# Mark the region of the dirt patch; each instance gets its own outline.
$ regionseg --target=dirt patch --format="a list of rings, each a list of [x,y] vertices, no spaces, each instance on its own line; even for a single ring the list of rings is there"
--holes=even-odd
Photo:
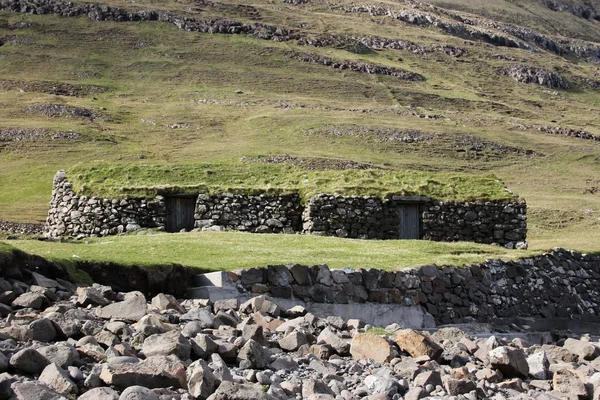
[[[362,163],[350,160],[326,158],[311,158],[295,157],[288,155],[270,155],[272,156],[256,157],[244,157],[240,160],[243,162],[270,164],[285,164],[294,165],[306,170],[354,170],[375,169],[379,169],[379,168],[371,164]]]
[[[0,90],[4,91],[15,90],[19,90],[25,92],[36,92],[56,95],[80,97],[98,93],[105,92],[106,89],[98,86],[86,85],[73,85],[65,83],[44,81],[38,82],[32,82],[13,80],[8,80],[0,79]]]
[[[36,113],[44,115],[50,117],[64,117],[87,118],[93,120],[99,116],[92,110],[84,108],[55,104],[42,104],[28,107],[23,110],[27,113]]]

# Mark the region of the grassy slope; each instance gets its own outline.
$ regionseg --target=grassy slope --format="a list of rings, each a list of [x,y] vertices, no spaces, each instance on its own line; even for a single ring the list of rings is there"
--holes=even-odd
[[[360,56],[342,50],[305,48],[291,43],[274,43],[241,36],[203,35],[179,31],[175,27],[157,23],[139,24],[94,23],[86,19],[63,19],[52,16],[29,16],[0,13],[0,36],[23,38],[0,47],[0,75],[5,79],[57,81],[105,86],[108,90],[83,99],[14,90],[0,92],[0,127],[41,127],[79,132],[83,138],[74,142],[47,139],[9,143],[0,148],[0,188],[0,218],[27,221],[44,220],[53,172],[85,162],[170,164],[203,162],[235,164],[240,157],[286,153],[298,156],[350,159],[400,170],[466,172],[485,175],[493,172],[530,203],[530,242],[535,249],[559,246],[596,251],[600,242],[600,196],[583,192],[600,184],[600,145],[587,141],[546,135],[533,130],[522,131],[507,122],[575,126],[600,135],[597,123],[599,92],[579,87],[555,95],[545,88],[518,84],[497,74],[493,69],[508,63],[487,58],[492,53],[527,59],[529,63],[560,69],[564,77],[594,77],[595,66],[571,61],[543,52],[534,53],[490,46],[446,36],[435,30],[416,27],[382,18],[335,12],[322,5],[294,6],[258,0],[262,21],[288,26],[306,23],[307,31],[374,34],[410,40],[425,45],[445,43],[466,48],[470,53],[460,59],[434,53],[423,56],[390,50]],[[364,59],[417,72],[428,78],[425,82],[404,82],[393,78],[338,71],[293,60],[284,54],[288,49],[347,59]],[[349,125],[402,129],[416,129],[442,134],[431,146],[382,142],[373,137],[363,138],[308,134],[309,129],[332,126]],[[442,138],[455,134],[466,134],[507,145],[536,151],[544,156],[511,154],[460,152]],[[21,112],[26,105],[56,103],[93,108],[104,115],[94,121],[72,118],[51,118]],[[141,2],[137,6],[186,10],[188,3]],[[437,121],[402,115],[414,111],[445,116]],[[540,9],[541,16],[523,20],[539,29],[550,11]],[[587,31],[595,35],[599,30],[596,22],[585,21]],[[567,26],[577,26],[577,18],[560,14]],[[225,16],[249,21],[250,17],[234,11]],[[7,29],[20,21],[32,24],[26,29]],[[198,15],[216,15],[222,12],[206,7]],[[96,73],[98,77],[78,78],[80,72]],[[110,4],[126,6],[130,3],[110,0]],[[468,11],[481,13],[481,8],[473,6]],[[184,127],[175,129],[166,126],[177,123]]]
[[[294,235],[260,235],[236,232],[221,233],[211,232],[173,234],[137,235],[86,240],[86,244],[80,243],[54,243],[35,241],[9,241],[10,245],[27,252],[54,259],[110,261],[127,265],[150,265],[176,263],[188,266],[209,269],[233,269],[274,264],[297,263],[310,265],[327,264],[336,268],[379,268],[393,270],[434,263],[460,266],[493,258],[513,259],[534,254],[530,251],[511,251],[501,247],[466,243],[434,243],[419,241],[364,241],[335,238]]]

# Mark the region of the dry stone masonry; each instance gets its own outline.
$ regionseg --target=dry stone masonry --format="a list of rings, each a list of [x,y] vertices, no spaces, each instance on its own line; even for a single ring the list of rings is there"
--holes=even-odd
[[[525,202],[489,202],[481,203],[459,202],[442,202],[423,197],[394,196],[384,199],[374,196],[346,196],[323,194],[315,195],[303,205],[299,194],[231,194],[224,193],[214,195],[202,194],[194,195],[194,205],[189,217],[194,219],[190,225],[199,230],[234,230],[258,233],[300,233],[324,236],[367,239],[392,239],[407,238],[402,234],[403,218],[403,209],[408,206],[414,209],[414,238],[440,241],[472,241],[480,243],[494,243],[511,248],[525,245],[527,220]],[[176,212],[166,210],[168,198],[160,196],[150,200],[142,199],[110,199],[80,196],[74,192],[63,171],[59,171],[54,178],[54,186],[45,231],[48,236],[105,236],[138,229],[143,227],[164,229]]]
[[[367,302],[410,306],[421,305],[441,324],[481,321],[492,321],[497,318],[520,317],[553,318],[587,318],[600,316],[600,257],[559,249],[554,252],[515,261],[492,260],[462,268],[428,265],[417,269],[398,271],[387,271],[376,269],[355,269],[333,270],[326,266],[280,265],[249,269],[229,274],[241,293],[268,294],[274,297],[299,300],[309,303],[353,304]]]
[[[142,226],[147,227],[154,227],[165,226],[165,206],[162,197],[158,197],[154,200],[136,199],[119,200],[94,197],[79,196],[73,191],[72,186],[68,181],[64,171],[60,171],[54,176],[53,191],[45,231],[51,237],[66,236],[103,236],[112,235],[126,231],[138,229]]]

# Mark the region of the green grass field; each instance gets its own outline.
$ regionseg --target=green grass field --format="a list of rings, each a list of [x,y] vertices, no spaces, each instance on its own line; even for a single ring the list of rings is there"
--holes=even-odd
[[[597,65],[540,50],[535,52],[496,46],[446,35],[433,27],[425,28],[362,13],[347,13],[319,2],[298,6],[267,0],[252,2],[252,10],[233,0],[216,9],[189,1],[174,2],[106,0],[102,3],[123,7],[169,10],[197,17],[224,17],[247,22],[256,21],[292,28],[317,37],[326,33],[357,36],[374,35],[410,41],[428,48],[444,44],[464,48],[468,53],[458,58],[434,50],[422,55],[400,50],[380,50],[360,55],[338,48],[301,46],[293,42],[278,43],[241,35],[201,34],[183,31],[163,23],[126,23],[94,22],[88,19],[0,13],[0,77],[17,83],[0,91],[0,219],[27,222],[45,221],[54,172],[65,168],[81,192],[115,196],[150,191],[157,186],[209,185],[208,189],[299,190],[306,194],[332,190],[348,193],[423,193],[450,199],[509,196],[494,177],[529,203],[529,248],[542,251],[558,246],[586,251],[600,251],[600,142],[546,134],[534,129],[522,129],[518,126],[546,125],[580,128],[599,136],[600,92],[581,83],[582,79],[597,80]],[[477,253],[479,246],[433,244],[339,242],[344,252],[336,253],[329,239],[261,236],[240,241],[240,249],[267,248],[273,241],[282,241],[280,255],[291,254],[307,262],[358,265],[361,258],[378,257],[377,266],[417,265],[392,262],[398,249],[423,253],[423,262],[445,262],[445,252]],[[600,22],[550,10],[535,1],[468,2],[461,0],[435,1],[436,5],[476,18],[487,17],[523,25],[546,34],[600,40]],[[290,52],[307,53],[345,60],[357,60],[409,70],[425,76],[425,82],[408,82],[389,76],[363,74],[300,61],[289,56]],[[380,169],[372,171],[302,171],[287,167],[239,162],[242,158],[284,154],[299,157],[357,161]],[[532,84],[519,84],[494,70],[517,61],[557,71],[571,83],[572,89],[556,91]],[[159,240],[165,249],[183,249],[184,244],[204,243],[204,236],[184,235],[113,239],[122,245],[124,262],[149,262],[142,249],[144,240]],[[92,109],[97,118],[59,117],[24,111],[29,106],[56,104]],[[35,129],[78,133],[78,139],[52,139],[50,135],[13,141],[1,135],[8,129]],[[100,89],[80,97],[47,94],[53,82]],[[429,139],[406,143],[378,135],[376,131],[418,131]],[[70,257],[71,245],[19,242],[18,247],[39,246],[38,250]],[[242,251],[242,261],[271,262],[268,253],[254,259],[251,251]],[[241,235],[213,235],[209,241],[236,241]],[[292,244],[299,249],[314,247],[312,255],[289,252]],[[408,7],[399,2],[375,2],[399,10]],[[90,258],[101,241],[89,245]],[[319,254],[318,249],[330,247],[330,252]]]
[[[113,262],[125,265],[143,265],[178,264],[212,270],[234,269],[277,264],[297,263],[309,265],[327,264],[335,268],[377,268],[394,270],[430,264],[462,266],[492,258],[516,259],[536,252],[509,250],[500,247],[461,242],[455,243],[440,243],[420,241],[366,241],[325,237],[294,235],[255,234],[236,232],[192,232],[177,234],[164,233],[88,239],[83,242],[69,243],[57,243],[28,240],[7,241],[6,244],[30,253],[56,260],[82,260]]]

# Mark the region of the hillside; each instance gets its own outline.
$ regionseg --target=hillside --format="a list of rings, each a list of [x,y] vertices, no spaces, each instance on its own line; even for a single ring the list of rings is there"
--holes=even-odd
[[[62,3],[46,0],[1,0],[0,10],[0,65],[0,219],[29,222],[45,220],[54,172],[60,169],[75,170],[74,179],[88,178],[86,190],[93,195],[115,170],[140,169],[154,171],[144,183],[136,182],[136,175],[118,177],[119,186],[163,184],[172,169],[207,163],[269,174],[267,164],[290,164],[317,174],[329,169],[385,170],[400,174],[466,173],[484,177],[494,175],[529,203],[529,245],[537,250],[556,246],[600,251],[600,5],[598,1],[555,0],[491,1],[446,0],[429,2],[383,1],[260,0],[249,3],[234,0],[120,1]],[[89,171],[97,165],[104,178]]]

